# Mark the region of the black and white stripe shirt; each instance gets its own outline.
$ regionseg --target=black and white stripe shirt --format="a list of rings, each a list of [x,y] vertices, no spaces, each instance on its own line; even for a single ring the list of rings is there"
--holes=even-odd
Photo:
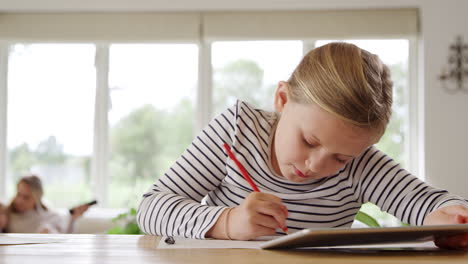
[[[468,206],[466,200],[449,194],[444,190],[436,189],[428,185],[401,168],[396,162],[374,147],[370,147],[362,154],[351,161],[341,170],[334,175],[326,178],[299,183],[290,182],[279,176],[273,171],[270,160],[272,138],[277,120],[277,114],[257,109],[239,100],[235,105],[210,122],[175,163],[144,195],[138,210],[137,221],[142,231],[149,234],[204,238],[205,234],[214,224],[224,209],[237,206],[253,191],[242,176],[239,170],[223,150],[223,143],[230,145],[239,161],[246,169],[262,192],[274,194],[282,199],[289,212],[287,223],[290,232],[312,227],[350,227],[362,203],[370,201],[403,221],[415,225],[421,225],[425,216],[432,211],[445,205],[462,204]]]

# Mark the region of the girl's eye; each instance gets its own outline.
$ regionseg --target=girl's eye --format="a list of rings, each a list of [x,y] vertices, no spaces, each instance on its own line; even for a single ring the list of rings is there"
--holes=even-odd
[[[315,146],[315,145],[310,143],[305,139],[303,139],[304,144],[309,147],[311,148]]]
[[[337,162],[341,163],[342,164],[346,163],[346,160],[338,159],[340,158],[335,158]]]

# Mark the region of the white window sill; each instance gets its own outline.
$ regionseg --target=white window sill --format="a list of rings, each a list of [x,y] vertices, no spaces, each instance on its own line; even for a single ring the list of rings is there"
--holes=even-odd
[[[111,219],[116,217],[120,214],[128,212],[129,208],[108,208],[90,207],[88,211],[87,210],[83,216],[84,218],[103,219]],[[69,214],[68,208],[58,208],[54,210],[62,215],[65,215]]]

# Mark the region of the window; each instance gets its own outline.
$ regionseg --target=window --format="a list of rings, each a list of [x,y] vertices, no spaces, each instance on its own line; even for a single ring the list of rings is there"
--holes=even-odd
[[[115,44],[110,46],[109,80],[110,100],[109,122],[110,128],[110,150],[109,173],[110,178],[109,207],[136,207],[142,195],[172,164],[191,142],[192,138],[195,94],[197,82],[198,48],[193,44]]]
[[[16,183],[19,178],[30,172],[40,175],[45,189],[45,198],[51,202],[53,206],[64,207],[69,207],[92,198],[90,186],[90,159],[92,152],[95,85],[94,53],[96,48],[92,44],[15,44],[10,47],[8,77],[8,112],[7,137],[9,155],[8,172],[7,197],[12,197],[16,190]]]
[[[303,50],[302,41],[230,41],[228,42],[213,42],[212,47],[213,85],[213,103],[214,115],[218,114],[227,108],[233,105],[237,99],[248,102],[259,108],[273,110],[273,97],[279,81],[286,81],[301,59]]]

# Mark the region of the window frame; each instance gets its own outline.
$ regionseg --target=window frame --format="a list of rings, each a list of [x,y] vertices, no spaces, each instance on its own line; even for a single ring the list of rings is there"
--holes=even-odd
[[[8,81],[7,77],[8,73],[9,49],[9,44],[5,42],[0,42],[0,201],[6,201],[7,185],[7,155],[8,151],[7,142],[7,111]]]
[[[94,118],[94,126],[93,151],[91,161],[91,179],[92,193],[103,207],[108,207],[108,188],[107,188],[109,180],[108,170],[109,154],[109,125],[108,116],[110,99],[109,80],[108,82],[110,61],[110,44],[104,44],[96,44],[95,62],[96,74],[96,92]]]

